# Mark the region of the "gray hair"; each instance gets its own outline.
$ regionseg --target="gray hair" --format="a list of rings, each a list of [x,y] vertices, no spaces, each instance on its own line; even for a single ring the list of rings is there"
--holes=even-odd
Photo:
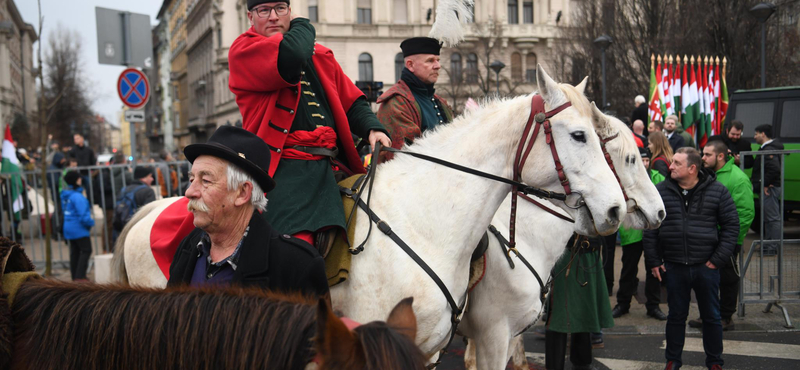
[[[264,192],[256,181],[252,177],[237,166],[231,163],[228,163],[227,172],[227,188],[232,191],[235,190],[245,182],[250,182],[253,187],[251,195],[251,204],[258,210],[262,212],[266,210],[267,202]]]
[[[634,100],[636,104],[645,103],[645,97],[642,95],[637,95]]]

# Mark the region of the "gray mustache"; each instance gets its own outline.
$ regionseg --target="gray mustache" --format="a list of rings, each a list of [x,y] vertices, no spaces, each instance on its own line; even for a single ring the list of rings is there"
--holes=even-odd
[[[191,212],[197,210],[195,211],[206,212],[206,214],[209,210],[208,206],[201,200],[199,199],[194,199],[189,201],[187,205],[187,210]]]

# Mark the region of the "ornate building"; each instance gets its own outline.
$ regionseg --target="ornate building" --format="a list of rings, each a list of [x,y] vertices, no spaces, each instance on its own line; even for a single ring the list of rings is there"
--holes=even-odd
[[[554,76],[565,77],[563,61],[557,61],[555,48],[559,40],[559,29],[570,23],[570,10],[576,7],[577,0],[475,0],[473,23],[463,26],[467,39],[455,48],[444,49],[442,53],[442,68],[437,89],[458,108],[466,97],[480,97],[494,92],[497,87],[496,75],[486,67],[496,59],[507,65],[500,73],[500,89],[502,93],[519,94],[531,91],[535,82],[535,67],[539,62]],[[159,20],[169,19],[168,33],[172,63],[173,105],[176,142],[175,149],[180,150],[190,142],[204,141],[213,129],[221,125],[241,125],[241,118],[233,96],[228,87],[228,51],[234,40],[250,27],[245,0],[165,0]],[[354,81],[383,81],[386,89],[397,81],[403,66],[400,42],[408,37],[427,36],[435,18],[435,0],[291,0],[292,13],[309,17],[316,28],[318,42],[332,49],[344,72]]]
[[[5,130],[5,126],[12,123],[17,115],[26,116],[30,119],[34,112],[38,111],[37,105],[35,82],[36,72],[32,69],[33,51],[32,44],[38,40],[35,29],[31,24],[24,22],[13,0],[0,1],[0,129]]]

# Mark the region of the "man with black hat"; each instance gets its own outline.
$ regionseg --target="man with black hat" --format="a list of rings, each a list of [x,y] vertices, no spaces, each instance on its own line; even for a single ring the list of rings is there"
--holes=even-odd
[[[403,41],[400,45],[404,58],[404,68],[401,74],[401,79],[392,87],[379,97],[377,102],[381,104],[378,113],[378,118],[389,130],[394,147],[399,149],[405,144],[410,144],[417,137],[421,136],[423,132],[440,124],[451,122],[453,118],[453,112],[444,99],[435,94],[434,85],[438,79],[440,67],[440,43],[436,39],[425,37],[414,37]],[[390,154],[385,158],[391,158]]]
[[[189,200],[187,208],[194,216],[194,230],[181,241],[170,266],[168,286],[187,284],[194,286],[231,285],[255,286],[285,293],[296,292],[314,296],[325,296],[328,292],[324,261],[317,251],[304,241],[276,231],[258,212],[266,212],[267,200],[265,193],[275,189],[275,182],[266,171],[270,166],[270,157],[263,154],[269,151],[267,144],[257,136],[245,130],[230,126],[219,127],[206,144],[191,144],[184,149],[185,156],[192,164],[190,175],[191,184],[185,194]]]
[[[315,30],[308,19],[293,15],[289,1],[263,0],[247,0],[247,15],[252,27],[234,41],[229,52],[230,74],[229,84],[243,117],[243,128],[257,135],[268,144],[267,151],[271,156],[268,174],[278,180],[279,185],[268,196],[272,212],[266,214],[266,219],[276,230],[302,238],[314,245],[317,230],[344,228],[344,211],[333,171],[341,171],[348,174],[365,172],[351,134],[368,139],[370,146],[379,141],[385,146],[391,145],[386,131],[371,110],[365,96],[344,73],[335,59],[331,50],[315,42]]]

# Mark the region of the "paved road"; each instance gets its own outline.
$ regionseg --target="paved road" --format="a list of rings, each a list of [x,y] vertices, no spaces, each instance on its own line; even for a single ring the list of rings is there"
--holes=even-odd
[[[779,369],[800,369],[800,332],[755,333],[751,332],[733,332],[724,333],[724,351],[725,369],[748,370]],[[664,335],[622,335],[605,335],[605,349],[594,349],[594,367],[599,370],[659,370],[664,368]],[[688,334],[683,357],[685,370],[699,370],[706,369],[701,336],[694,334]],[[525,333],[525,345],[531,369],[544,369],[544,341],[530,333]],[[464,369],[462,357],[464,348],[463,343],[457,337],[452,353],[447,355],[439,369],[444,370]],[[571,369],[568,359],[566,368]]]

